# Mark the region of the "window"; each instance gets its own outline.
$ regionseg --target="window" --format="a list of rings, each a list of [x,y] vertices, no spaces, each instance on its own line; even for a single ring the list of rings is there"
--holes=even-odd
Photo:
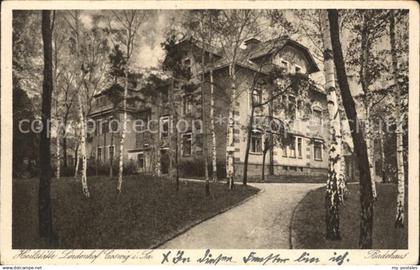
[[[321,126],[322,122],[322,110],[319,108],[313,108],[313,118],[315,122],[316,125]]]
[[[183,134],[182,139],[182,156],[187,157],[187,156],[191,156],[192,148],[192,134],[190,133],[185,133],[187,134]]]
[[[109,155],[110,160],[114,158],[114,145],[112,145],[108,147]]]
[[[151,111],[149,110],[145,110],[147,111],[140,112],[139,117],[139,118],[141,121],[141,130],[143,131],[147,129],[148,128],[148,124],[151,118]]]
[[[103,161],[106,162],[107,160],[107,152],[105,146],[103,149]]]
[[[185,58],[183,63],[187,73],[190,74],[191,74],[191,60],[189,58]]]
[[[105,121],[101,121],[101,134],[104,134],[109,133],[109,127],[108,122],[104,120]]]
[[[90,134],[95,134],[96,130],[95,131],[95,126],[94,121],[90,119],[90,120],[87,121],[87,133]]]
[[[253,102],[255,105],[263,103],[262,102],[262,89],[260,84],[257,84],[253,90],[252,96],[253,100]]]
[[[302,73],[302,67],[298,66],[299,65],[295,65],[295,73]]]
[[[282,151],[282,155],[283,157],[287,157],[287,146],[284,144],[282,144],[281,147]]]
[[[195,154],[197,155],[201,155],[203,154],[204,138],[203,134],[196,134],[195,137]]]
[[[184,115],[187,115],[191,113],[192,109],[192,95],[185,95],[183,99],[183,111]]]
[[[293,116],[297,115],[296,114],[296,98],[293,96],[289,96],[288,99],[288,112]]]
[[[101,134],[100,130],[101,128],[100,123],[102,123],[98,120],[97,119],[96,124],[95,135],[100,135]]]
[[[262,153],[262,133],[258,130],[253,130],[251,136],[251,152],[254,153]]]
[[[143,169],[144,169],[145,162],[144,157],[144,153],[138,153],[137,158],[137,162],[138,168]]]
[[[293,137],[291,141],[292,141],[290,145],[289,146],[289,157],[294,158],[296,158],[296,137]]]
[[[318,141],[314,142],[314,160],[321,161],[322,161],[322,142],[316,142]]]
[[[298,158],[302,158],[302,138],[297,138],[297,144]]]
[[[99,147],[97,149],[97,161],[100,161],[98,162],[102,161],[102,149],[103,148]]]
[[[302,100],[298,100],[297,103],[297,111],[296,115],[298,119],[299,118],[303,116],[304,115],[303,106],[303,102]]]
[[[161,138],[167,138],[169,134],[169,117],[167,116],[165,116],[160,118],[160,134]]]

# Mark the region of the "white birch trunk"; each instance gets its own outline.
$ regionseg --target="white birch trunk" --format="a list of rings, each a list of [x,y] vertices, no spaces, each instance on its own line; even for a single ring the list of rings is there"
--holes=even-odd
[[[398,181],[397,188],[397,201],[396,214],[395,227],[404,227],[405,211],[405,176],[403,154],[403,132],[402,128],[403,120],[404,119],[401,114],[401,88],[398,82],[398,62],[396,49],[395,32],[395,17],[396,12],[392,11],[390,18],[390,43],[392,60],[393,76],[394,83],[396,87],[396,91],[394,93],[394,102],[396,109],[396,118],[399,123],[397,123],[396,134],[397,165],[397,177]]]
[[[215,106],[214,93],[214,84],[213,71],[211,68],[210,73],[210,125],[212,141],[212,155],[211,153],[212,161],[212,174],[213,182],[217,182],[217,153],[216,134],[215,130],[214,113]]]
[[[338,106],[338,101],[336,93],[335,80],[335,69],[332,51],[332,47],[329,26],[328,16],[326,11],[322,11],[321,20],[322,34],[324,49],[324,65],[325,87],[327,94],[328,111],[329,117],[330,141],[328,164],[328,176],[326,188],[327,218],[327,239],[335,240],[340,239],[339,222],[339,212],[338,207],[342,202],[344,190],[341,190],[344,181],[344,177],[341,164],[342,160],[342,147],[341,124],[340,114]]]
[[[387,180],[386,181],[385,168],[385,159],[384,142],[384,133],[381,127],[380,136],[380,143],[381,165],[382,181],[384,184]]]
[[[373,147],[372,134],[371,130],[372,128],[370,124],[370,105],[369,103],[366,107],[366,120],[369,124],[366,131],[366,143],[368,154],[369,164],[369,168],[371,177],[372,195],[374,200],[378,199],[377,198],[376,186],[375,179],[375,171],[373,162],[374,160],[374,151]]]
[[[75,153],[77,157],[75,167],[74,178],[76,178],[77,180],[78,176],[79,164],[80,156],[79,152],[80,152],[78,148],[76,152],[77,153]]]
[[[226,161],[226,167],[229,189],[233,189],[234,185],[234,179],[235,175],[234,168],[234,127],[235,123],[234,114],[236,99],[236,94],[235,71],[235,64],[231,64],[229,70],[231,81],[231,97],[230,101],[231,103],[231,107],[229,110],[228,122],[227,129],[228,127],[227,135],[226,139],[227,139],[226,147],[227,152]]]
[[[127,105],[128,85],[128,71],[126,71],[125,74],[125,85],[124,89],[123,106],[123,111],[124,109],[123,116],[123,127],[120,144],[119,163],[119,175],[118,180],[117,191],[120,193],[122,191],[123,173],[123,167],[124,163],[123,160],[124,146],[126,133],[127,125]]]
[[[81,129],[81,139],[80,146],[82,162],[82,172],[81,176],[82,190],[85,197],[89,198],[90,196],[87,183],[87,167],[86,146],[86,134],[84,116],[81,96],[79,91],[78,96],[79,110],[79,114]]]
[[[405,203],[405,188],[404,179],[405,177],[403,157],[403,134],[400,127],[398,127],[397,130],[397,167],[398,184],[397,185],[397,208],[396,221],[395,223],[396,227],[404,227],[404,221],[405,211],[404,207]],[[396,114],[400,114],[399,109],[397,109],[398,113]],[[401,118],[396,118],[399,119]]]
[[[80,157],[78,153],[77,155],[76,166],[74,168],[74,178],[77,178],[77,174],[79,173],[79,163]],[[78,149],[77,151],[79,151]]]

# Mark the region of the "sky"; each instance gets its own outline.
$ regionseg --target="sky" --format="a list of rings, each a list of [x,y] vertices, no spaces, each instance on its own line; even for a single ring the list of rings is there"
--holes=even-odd
[[[133,62],[136,66],[149,68],[152,67],[157,67],[164,57],[164,52],[160,44],[165,40],[168,29],[175,28],[177,24],[179,25],[182,19],[183,14],[183,10],[158,10],[156,15],[147,21],[143,26],[136,41],[137,45],[133,53]],[[82,22],[87,26],[92,25],[92,20],[91,16],[94,14],[101,13],[101,11],[84,11],[81,15]],[[295,19],[291,12],[287,17],[293,22]],[[310,44],[305,44],[304,40],[300,41],[307,46]],[[274,30],[269,30],[270,33]],[[262,39],[262,37],[256,37]]]

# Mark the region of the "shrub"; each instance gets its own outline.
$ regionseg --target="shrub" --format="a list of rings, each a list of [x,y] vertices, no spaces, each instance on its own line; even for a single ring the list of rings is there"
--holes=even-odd
[[[131,160],[124,162],[123,169],[123,175],[131,175],[138,174],[137,167],[135,161]]]
[[[181,160],[179,163],[179,173],[180,177],[204,177],[204,167],[203,169],[204,164],[203,160],[195,158],[196,159],[188,160]]]
[[[204,160],[201,158],[195,158],[191,160],[184,160],[180,161],[179,166],[179,173],[181,177],[197,177],[201,178],[205,176],[204,167]],[[226,173],[225,169],[226,167],[224,162],[217,162],[217,169],[218,179],[222,179],[226,178]],[[212,178],[212,172],[213,174],[211,161],[209,159],[208,165],[209,177]]]

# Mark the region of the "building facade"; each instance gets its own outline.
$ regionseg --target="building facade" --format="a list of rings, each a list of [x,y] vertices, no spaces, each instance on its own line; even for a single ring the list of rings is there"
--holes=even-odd
[[[328,129],[322,124],[327,117],[327,104],[326,95],[322,89],[313,85],[306,88],[305,92],[279,91],[281,77],[272,80],[273,72],[280,69],[286,74],[299,74],[308,77],[319,70],[308,49],[291,39],[284,37],[263,42],[253,38],[245,43],[234,63],[224,55],[223,50],[202,44],[190,37],[176,44],[183,47],[180,65],[188,69],[192,75],[189,83],[177,78],[168,78],[145,94],[144,78],[134,76],[130,80],[129,87],[128,126],[123,155],[125,162],[140,172],[159,174],[167,174],[174,163],[174,156],[178,154],[178,163],[181,176],[201,176],[204,171],[204,143],[207,143],[209,165],[212,146],[210,118],[211,97],[210,93],[212,80],[214,95],[214,129],[216,136],[216,156],[219,177],[225,177],[226,151],[226,137],[228,133],[229,109],[234,107],[234,153],[235,175],[240,177],[243,173],[251,112],[254,104],[254,120],[266,118],[273,119],[281,119],[282,124],[287,122],[288,143],[272,144],[266,155],[266,174],[283,175],[327,175],[327,159]],[[123,92],[123,82],[115,82],[95,97],[94,111],[88,117],[97,123],[97,128],[88,136],[90,162],[102,166],[116,165],[119,155],[121,132],[112,132],[117,129],[116,119],[123,119],[123,112],[121,102],[117,97]],[[256,124],[251,127],[248,167],[248,175],[261,175],[265,146],[270,133]],[[236,89],[236,97],[231,97],[233,81]]]

